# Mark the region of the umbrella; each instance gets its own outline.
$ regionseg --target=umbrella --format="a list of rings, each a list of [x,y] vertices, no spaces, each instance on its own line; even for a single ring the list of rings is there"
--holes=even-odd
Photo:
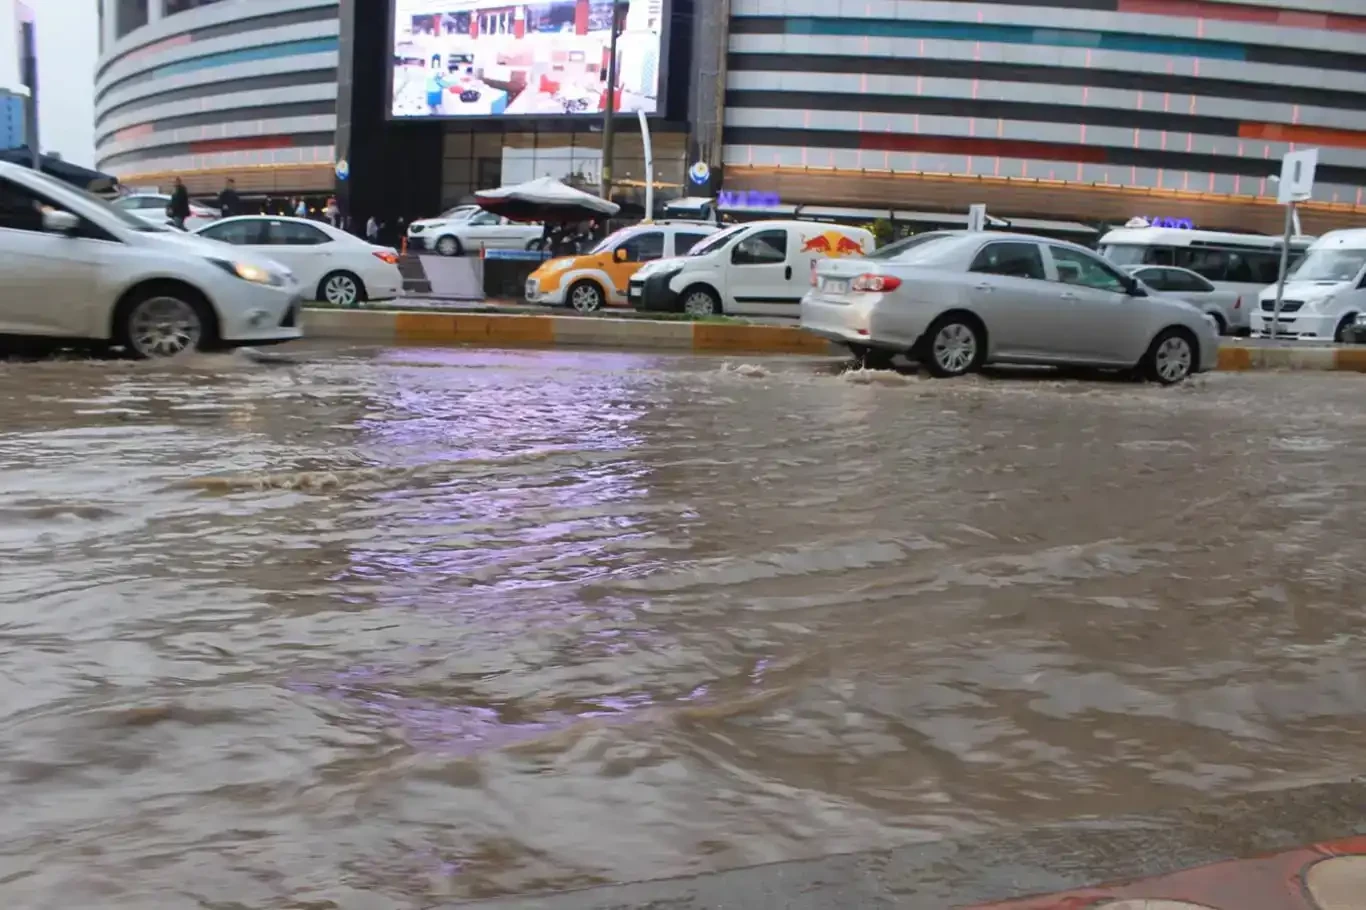
[[[97,193],[107,192],[118,184],[117,178],[107,174],[73,164],[53,155],[41,155],[40,160],[40,172],[82,189]],[[0,160],[24,166],[31,166],[32,154],[26,146],[0,150]]]
[[[583,191],[575,189],[555,179],[547,177],[516,185],[476,192],[475,202],[491,213],[521,221],[581,221],[615,215],[620,207],[614,203]]]

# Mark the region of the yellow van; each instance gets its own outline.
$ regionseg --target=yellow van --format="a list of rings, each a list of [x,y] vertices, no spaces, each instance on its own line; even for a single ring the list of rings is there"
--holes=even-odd
[[[593,312],[608,306],[626,306],[630,278],[647,262],[684,255],[694,246],[720,229],[718,225],[708,222],[670,220],[666,221],[643,223],[619,230],[601,241],[591,252],[548,260],[529,276],[524,293],[528,303],[555,306],[568,306],[580,312]]]

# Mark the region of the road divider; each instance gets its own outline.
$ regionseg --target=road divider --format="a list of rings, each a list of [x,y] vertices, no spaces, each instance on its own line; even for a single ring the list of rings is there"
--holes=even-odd
[[[734,321],[688,321],[627,318],[405,310],[308,308],[305,312],[305,334],[311,337],[393,344],[474,344],[505,346],[629,348],[708,352],[840,355],[844,349],[795,326],[765,325]],[[1316,346],[1264,346],[1232,341],[1219,349],[1218,369],[1227,371],[1286,370],[1366,372],[1366,347]]]

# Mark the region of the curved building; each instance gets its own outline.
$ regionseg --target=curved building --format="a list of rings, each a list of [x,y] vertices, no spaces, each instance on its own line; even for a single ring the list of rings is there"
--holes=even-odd
[[[96,165],[128,185],[164,185],[180,174],[193,192],[215,191],[229,175],[246,191],[286,193],[329,190],[333,185],[339,25],[337,0],[99,0],[100,49],[95,88]]]
[[[724,145],[726,188],[778,194],[784,203],[834,202],[966,209],[970,202],[986,202],[990,210],[1114,219],[1136,215],[1193,218],[1199,226],[1280,231],[1282,215],[1270,180],[1286,151],[1313,146],[1320,149],[1314,201],[1303,208],[1319,228],[1366,221],[1366,5],[1360,0],[992,0],[985,2],[921,2],[917,0],[731,0]]]

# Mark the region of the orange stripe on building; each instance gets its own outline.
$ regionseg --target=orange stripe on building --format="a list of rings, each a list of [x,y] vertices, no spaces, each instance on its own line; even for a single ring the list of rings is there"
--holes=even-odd
[[[1240,123],[1238,134],[1240,138],[1249,139],[1350,148],[1366,149],[1366,132],[1313,126],[1250,122]]]

